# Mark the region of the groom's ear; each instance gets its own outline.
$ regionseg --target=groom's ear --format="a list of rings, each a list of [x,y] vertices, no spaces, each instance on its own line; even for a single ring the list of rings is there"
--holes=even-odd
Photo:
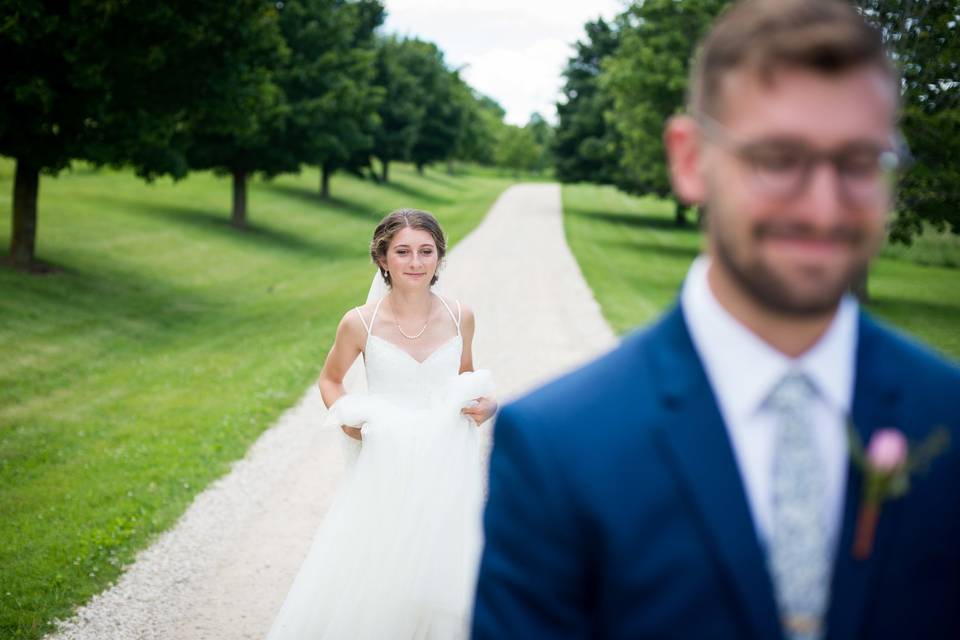
[[[702,150],[700,133],[696,122],[692,117],[684,115],[670,117],[667,123],[663,137],[668,159],[669,172],[673,189],[680,200],[689,205],[703,204],[705,196],[705,182],[701,169],[701,156]]]

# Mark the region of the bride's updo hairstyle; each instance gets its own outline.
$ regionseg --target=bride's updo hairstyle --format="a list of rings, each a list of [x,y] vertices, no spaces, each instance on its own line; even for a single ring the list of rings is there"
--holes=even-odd
[[[404,228],[416,229],[426,231],[431,235],[436,245],[438,258],[438,267],[430,283],[431,286],[437,282],[439,269],[446,252],[446,242],[441,228],[437,221],[431,214],[421,210],[406,208],[402,208],[389,213],[376,227],[370,247],[370,254],[373,261],[377,266],[387,286],[392,286],[390,275],[382,266],[386,259],[387,252],[391,242],[397,233]]]

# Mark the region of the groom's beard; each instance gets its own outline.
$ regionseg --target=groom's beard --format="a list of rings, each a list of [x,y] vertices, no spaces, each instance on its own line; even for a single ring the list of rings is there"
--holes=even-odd
[[[872,238],[861,225],[849,224],[836,225],[824,232],[802,221],[782,222],[771,220],[755,221],[742,240],[736,239],[729,225],[724,225],[722,220],[711,220],[708,212],[708,227],[712,236],[715,257],[747,295],[762,307],[780,315],[807,318],[822,316],[834,310],[843,296],[862,274],[866,273],[873,250]],[[808,265],[801,268],[777,257],[766,245],[773,240],[801,240],[829,242],[850,253],[850,258],[842,268],[827,263]]]

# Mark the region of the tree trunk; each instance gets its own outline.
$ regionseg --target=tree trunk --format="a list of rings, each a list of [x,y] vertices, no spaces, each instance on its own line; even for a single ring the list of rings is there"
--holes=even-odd
[[[320,196],[324,199],[329,199],[330,195],[330,190],[329,186],[330,180],[330,176],[332,172],[326,164],[320,166],[321,180]]]
[[[686,217],[687,207],[682,203],[678,201],[675,206],[675,226],[680,228],[687,227],[687,221]]]
[[[384,184],[388,183],[389,173],[389,161],[385,159],[382,162],[382,176],[381,180]]]
[[[860,304],[864,305],[870,302],[868,287],[868,281],[869,269],[865,268],[855,276],[850,288],[851,293],[856,296]]]
[[[454,161],[452,158],[447,160],[447,171],[448,175],[452,176],[455,174],[454,165]]]
[[[37,225],[37,199],[39,184],[39,169],[26,160],[18,158],[16,162],[14,185],[12,231],[10,250],[12,266],[19,269],[27,269],[34,265],[36,231]]]
[[[233,177],[233,196],[232,215],[231,222],[234,227],[242,229],[246,228],[247,224],[247,174],[244,170],[234,169],[232,173]]]
[[[424,165],[418,163],[416,166],[419,175],[422,176],[424,175]]]

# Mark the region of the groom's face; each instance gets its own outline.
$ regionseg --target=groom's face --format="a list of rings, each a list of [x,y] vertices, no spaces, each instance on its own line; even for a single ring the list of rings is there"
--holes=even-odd
[[[700,123],[702,198],[707,207],[708,243],[717,267],[723,269],[730,283],[768,309],[788,315],[814,315],[831,311],[881,243],[892,193],[887,172],[878,169],[877,158],[893,141],[896,101],[889,76],[874,67],[863,67],[832,76],[801,69],[781,69],[766,81],[745,72],[731,72],[722,84],[722,104],[715,121]]]

